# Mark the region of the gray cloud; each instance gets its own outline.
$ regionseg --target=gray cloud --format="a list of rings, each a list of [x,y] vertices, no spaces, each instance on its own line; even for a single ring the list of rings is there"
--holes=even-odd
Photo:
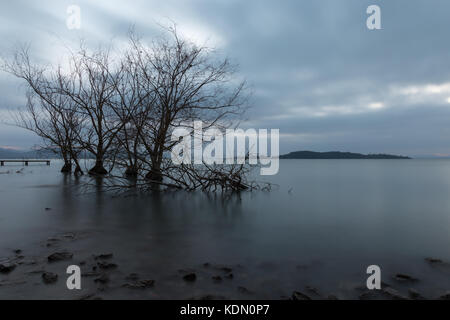
[[[424,1],[418,0],[349,0],[343,1],[329,0],[239,1],[235,0],[145,1],[22,1],[0,4],[0,32],[2,39],[0,50],[5,56],[16,42],[30,42],[37,58],[51,61],[58,60],[62,42],[74,46],[81,37],[91,45],[113,39],[120,44],[129,27],[134,24],[138,32],[149,38],[158,32],[157,23],[168,23],[170,18],[177,23],[181,32],[192,39],[216,46],[240,66],[240,74],[248,79],[254,93],[246,125],[267,128],[280,128],[282,135],[281,150],[285,152],[300,149],[327,150],[345,150],[365,152],[390,152],[411,155],[450,153],[447,124],[450,114],[450,43],[448,39],[450,3],[445,0]],[[17,82],[3,73],[0,77],[0,108],[17,107],[23,102]],[[66,7],[70,4],[80,5],[82,12],[82,30],[70,31],[65,27]],[[382,9],[382,30],[370,31],[365,27],[366,7],[377,3]],[[27,146],[29,137],[17,129],[12,135],[0,134],[0,145],[14,145]],[[0,133],[11,132],[9,128],[0,125]]]

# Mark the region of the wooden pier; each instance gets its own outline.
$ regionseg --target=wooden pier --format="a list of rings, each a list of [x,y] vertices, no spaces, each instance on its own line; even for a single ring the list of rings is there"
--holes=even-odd
[[[0,158],[0,166],[4,166],[5,163],[22,163],[26,166],[30,165],[28,164],[31,163],[46,163],[49,167],[50,163],[50,160],[39,160],[21,159],[9,159],[1,160]]]

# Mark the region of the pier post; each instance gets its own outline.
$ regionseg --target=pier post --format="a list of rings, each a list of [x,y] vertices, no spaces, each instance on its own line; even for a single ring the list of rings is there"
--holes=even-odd
[[[1,166],[4,166],[4,161],[1,161]]]
[[[28,161],[25,161],[25,166],[28,166]]]

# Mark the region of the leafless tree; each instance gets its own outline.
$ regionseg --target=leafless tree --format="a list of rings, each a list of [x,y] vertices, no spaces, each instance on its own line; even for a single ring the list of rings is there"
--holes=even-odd
[[[67,86],[61,87],[59,93],[67,97],[75,104],[77,111],[83,118],[87,119],[88,125],[85,126],[83,131],[78,132],[77,140],[83,149],[94,155],[96,161],[94,167],[89,170],[89,174],[103,175],[108,173],[104,166],[106,160],[115,152],[110,150],[118,134],[125,124],[117,117],[111,106],[111,101],[116,93],[116,89],[121,72],[121,70],[114,69],[110,56],[110,50],[108,49],[89,52],[83,48],[78,52],[72,54],[70,62],[70,81],[67,82]]]
[[[194,130],[193,123],[200,120],[204,125],[203,130],[213,127],[223,129],[230,127],[245,110],[247,94],[245,82],[237,80],[236,67],[213,50],[180,37],[175,27],[164,29],[164,35],[148,44],[143,41],[132,31],[129,35],[129,45],[118,52],[107,49],[90,51],[82,47],[76,52],[71,52],[67,66],[51,72],[45,67],[35,67],[30,63],[27,50],[20,52],[11,64],[7,64],[6,70],[27,82],[30,92],[26,112],[19,121],[21,125],[35,132],[51,144],[58,146],[67,165],[74,160],[78,168],[78,154],[82,149],[95,156],[95,165],[88,172],[99,176],[110,173],[110,177],[119,178],[118,172],[125,172],[126,176],[135,178],[132,182],[118,183],[123,187],[158,188],[162,186],[192,190],[199,189],[207,191],[240,191],[256,187],[246,179],[250,168],[245,165],[174,165],[168,156],[174,145],[179,142],[171,139],[174,129],[185,128],[191,134]]]
[[[61,172],[72,172],[72,161],[76,165],[75,174],[83,174],[78,159],[81,148],[76,142],[77,133],[82,130],[83,124],[83,119],[78,115],[76,107],[67,96],[59,93],[66,82],[65,76],[62,74],[60,65],[56,70],[51,70],[47,72],[44,68],[40,68],[31,64],[27,47],[23,47],[17,50],[12,61],[5,61],[2,69],[26,81],[27,87],[27,103],[25,109],[19,110],[14,116],[17,125],[35,133],[43,139],[45,149],[50,150],[62,156],[64,160],[64,165]]]
[[[230,125],[229,119],[240,114],[244,111],[245,96],[244,92],[245,82],[235,83],[235,67],[226,58],[221,59],[214,55],[214,50],[199,46],[194,43],[180,37],[175,27],[167,28],[166,36],[153,42],[149,45],[145,45],[135,34],[130,35],[131,47],[128,56],[139,79],[138,82],[145,88],[144,93],[150,95],[145,106],[139,115],[145,117],[140,123],[137,132],[146,155],[142,160],[147,166],[148,171],[146,177],[149,181],[160,182],[165,178],[171,179],[170,175],[164,165],[164,157],[171,149],[175,143],[170,138],[174,129],[181,127],[186,127],[192,130],[193,122],[199,120],[210,126],[223,127]]]

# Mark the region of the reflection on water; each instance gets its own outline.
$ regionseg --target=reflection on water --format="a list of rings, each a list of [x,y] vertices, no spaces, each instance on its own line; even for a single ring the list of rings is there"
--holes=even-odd
[[[85,184],[94,182],[89,178],[60,175],[58,164],[53,162],[51,167],[33,165],[16,174],[19,167],[7,166],[0,169],[11,173],[0,175],[0,257],[8,257],[13,249],[22,249],[25,257],[36,257],[38,265],[19,268],[10,274],[0,276],[0,281],[25,279],[26,284],[0,286],[0,298],[28,297],[33,298],[70,298],[98,290],[92,279],[83,279],[83,293],[76,293],[66,290],[64,269],[69,263],[61,263],[49,266],[39,260],[55,250],[66,249],[74,253],[73,264],[89,259],[93,253],[113,252],[118,269],[111,274],[111,285],[99,295],[108,298],[187,298],[205,294],[236,298],[279,298],[290,295],[295,290],[303,291],[306,286],[313,286],[322,292],[345,298],[357,298],[356,287],[365,285],[367,265],[376,264],[382,268],[383,282],[394,283],[399,291],[407,290],[412,284],[395,284],[391,277],[397,273],[411,274],[421,280],[412,286],[428,296],[436,296],[450,289],[450,272],[429,266],[423,258],[434,257],[450,262],[450,161],[430,160],[282,160],[280,164],[280,174],[269,179],[280,186],[271,192],[244,193],[228,197],[197,192],[170,192],[137,196],[115,197],[102,191],[101,186],[86,189]],[[154,289],[137,292],[118,290],[129,273],[137,273],[157,281]],[[39,277],[28,276],[21,268],[31,271],[38,268],[56,271],[62,279],[55,285],[43,286]],[[205,268],[203,263],[232,265],[234,278],[218,284],[210,280],[218,271]],[[60,242],[56,247],[47,247],[47,238],[68,233],[76,234],[76,240]],[[196,271],[198,278],[194,284],[182,281],[180,269]],[[240,285],[248,288],[251,294],[237,290]]]

